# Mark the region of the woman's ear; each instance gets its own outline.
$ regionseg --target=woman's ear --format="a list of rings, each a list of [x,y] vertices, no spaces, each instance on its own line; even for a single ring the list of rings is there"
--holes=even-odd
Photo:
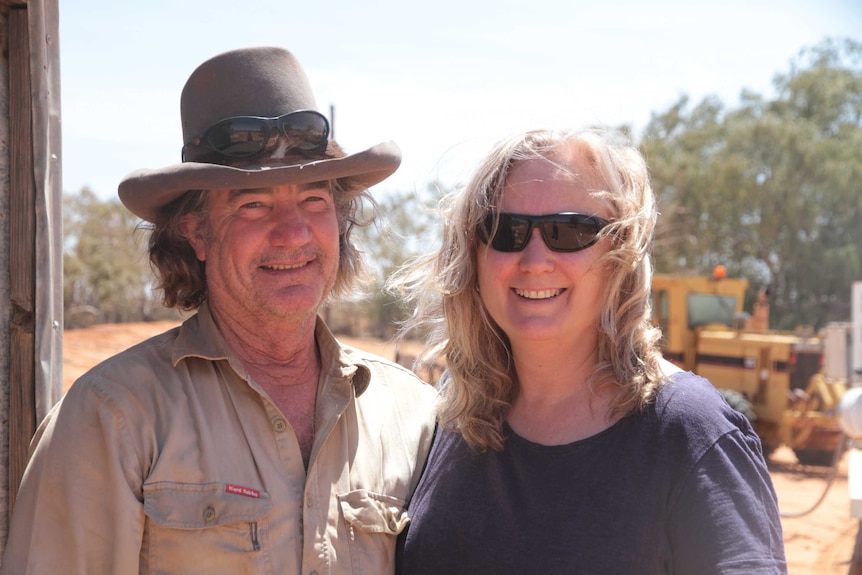
[[[192,248],[195,252],[197,259],[201,261],[206,261],[206,243],[200,220],[200,215],[194,214],[188,214],[182,217],[179,223],[179,229],[181,233],[189,243]]]

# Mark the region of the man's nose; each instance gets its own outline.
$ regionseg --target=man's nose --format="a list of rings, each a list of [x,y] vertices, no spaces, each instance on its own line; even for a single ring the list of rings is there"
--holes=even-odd
[[[306,219],[298,209],[285,208],[274,211],[274,219],[270,233],[270,240],[273,245],[294,246],[299,245],[303,245],[309,241],[311,237],[310,228]]]

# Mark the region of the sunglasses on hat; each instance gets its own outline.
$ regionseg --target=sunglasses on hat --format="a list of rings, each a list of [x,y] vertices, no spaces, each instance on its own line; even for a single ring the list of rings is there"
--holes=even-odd
[[[609,222],[596,216],[571,212],[543,215],[528,215],[509,213],[500,213],[495,230],[496,213],[489,213],[479,228],[479,235],[483,242],[490,245],[494,250],[502,252],[515,252],[522,251],[531,239],[533,228],[539,228],[544,242],[550,250],[558,252],[577,252],[593,245],[599,240],[599,233]]]
[[[329,133],[329,122],[323,114],[313,110],[301,110],[288,113],[278,117],[236,116],[221,120],[210,127],[200,136],[193,139],[183,147],[183,161],[187,161],[186,149],[205,148],[224,156],[232,158],[244,158],[252,156],[264,149],[276,129],[286,138],[288,147],[308,151],[321,151],[325,148]]]

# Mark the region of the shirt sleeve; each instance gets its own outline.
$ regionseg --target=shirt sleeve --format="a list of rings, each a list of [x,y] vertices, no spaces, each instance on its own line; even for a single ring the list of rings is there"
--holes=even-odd
[[[738,430],[723,435],[709,448],[692,469],[672,503],[669,535],[674,573],[769,575],[787,573],[782,531],[776,496],[757,437]]]
[[[73,575],[129,575],[138,574],[144,521],[142,485],[146,460],[140,446],[133,445],[130,427],[135,424],[126,420],[121,405],[102,388],[95,385],[75,385],[40,425],[31,447],[32,453],[14,507],[4,559],[0,574],[31,575],[47,573],[61,573]]]

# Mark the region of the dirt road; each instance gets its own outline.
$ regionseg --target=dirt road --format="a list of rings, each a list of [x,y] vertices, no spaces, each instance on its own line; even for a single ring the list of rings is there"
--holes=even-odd
[[[846,456],[842,461],[834,482],[822,503],[814,511],[797,518],[784,518],[782,522],[790,575],[847,575],[859,522],[849,517]],[[150,336],[174,326],[177,322],[156,322],[158,323],[111,324],[99,325],[81,330],[67,330],[64,334],[64,384],[66,388],[79,376],[98,362],[119,351]],[[774,453],[770,460],[770,466],[782,513],[800,513],[810,508],[820,497],[826,484],[827,469],[798,465],[791,450],[782,447]],[[348,343],[389,358],[394,357],[394,349],[388,343],[372,339],[358,339],[342,338]]]

